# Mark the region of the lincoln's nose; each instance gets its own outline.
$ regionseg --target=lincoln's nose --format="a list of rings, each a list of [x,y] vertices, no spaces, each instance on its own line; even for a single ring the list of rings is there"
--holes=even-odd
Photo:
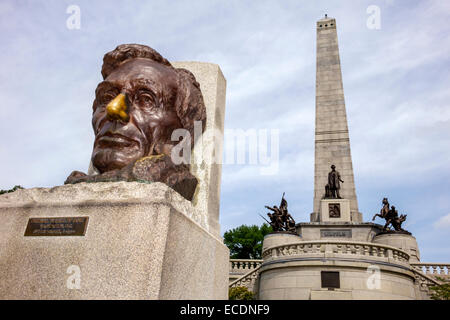
[[[118,120],[127,121],[129,120],[129,116],[127,113],[127,109],[126,98],[125,94],[120,93],[111,101],[110,101],[106,107],[107,115],[109,119],[114,120]]]

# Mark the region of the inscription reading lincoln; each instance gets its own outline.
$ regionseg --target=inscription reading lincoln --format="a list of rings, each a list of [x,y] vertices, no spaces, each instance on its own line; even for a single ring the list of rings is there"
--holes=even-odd
[[[352,230],[342,229],[332,229],[330,230],[322,229],[320,230],[321,238],[330,238],[328,237],[334,238],[339,237],[352,238]]]
[[[29,218],[27,226],[24,236],[84,236],[86,231],[88,221],[89,217],[54,217],[50,218]]]

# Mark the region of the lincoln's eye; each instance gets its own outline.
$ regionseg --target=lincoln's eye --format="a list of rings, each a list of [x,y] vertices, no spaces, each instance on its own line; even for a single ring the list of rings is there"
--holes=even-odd
[[[140,105],[144,105],[147,106],[153,103],[153,98],[150,93],[144,92],[143,92],[139,94],[139,100],[138,100]]]
[[[116,97],[118,93],[114,90],[110,90],[105,92],[104,92],[100,95],[99,99],[99,103],[103,105],[105,105],[115,98]]]

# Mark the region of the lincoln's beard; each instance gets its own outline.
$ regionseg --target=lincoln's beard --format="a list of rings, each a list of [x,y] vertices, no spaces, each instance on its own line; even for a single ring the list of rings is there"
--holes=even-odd
[[[142,148],[132,147],[125,148],[103,147],[98,147],[98,146],[94,148],[92,156],[92,162],[95,168],[101,173],[113,170],[120,169],[133,162],[145,156],[145,154]]]

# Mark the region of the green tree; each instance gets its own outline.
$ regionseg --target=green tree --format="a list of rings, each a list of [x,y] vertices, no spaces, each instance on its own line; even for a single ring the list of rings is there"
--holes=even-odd
[[[17,185],[12,188],[13,189],[7,190],[0,190],[0,194],[10,193],[15,191],[19,189],[25,189],[19,185]]]
[[[450,300],[450,282],[446,282],[444,278],[439,278],[437,279],[443,282],[439,285],[431,287],[430,288],[432,295],[431,294],[431,299],[436,300]]]
[[[260,227],[253,225],[251,226],[243,225],[228,231],[224,233],[224,241],[225,245],[229,248],[230,252],[230,259],[261,259],[262,249],[262,243],[264,236],[271,232],[272,232],[272,227],[265,223]]]
[[[247,287],[239,286],[241,287],[237,287],[229,288],[229,300],[252,300],[254,299],[254,295],[253,292],[249,291]]]

